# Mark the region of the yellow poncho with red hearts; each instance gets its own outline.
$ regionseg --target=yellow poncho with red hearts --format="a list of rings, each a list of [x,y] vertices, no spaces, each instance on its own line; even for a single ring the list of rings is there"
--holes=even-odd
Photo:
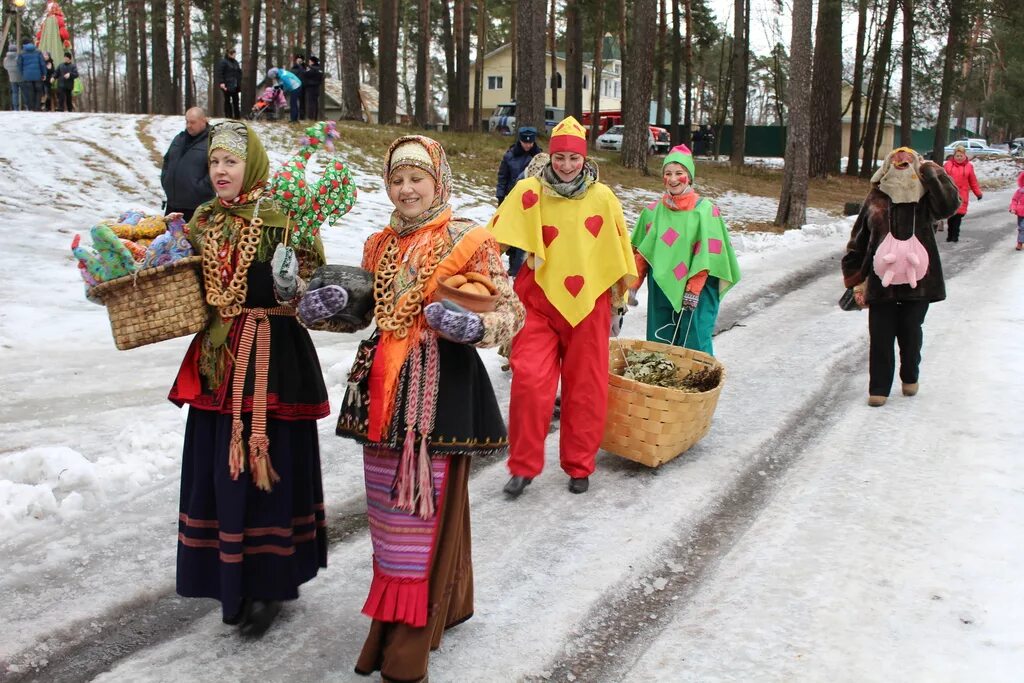
[[[567,199],[544,187],[540,178],[526,178],[516,184],[487,226],[498,242],[533,254],[536,280],[548,299],[572,326],[579,324],[593,309],[597,299],[623,278],[630,284],[637,273],[620,203],[608,187],[598,182],[593,184],[581,199]]]

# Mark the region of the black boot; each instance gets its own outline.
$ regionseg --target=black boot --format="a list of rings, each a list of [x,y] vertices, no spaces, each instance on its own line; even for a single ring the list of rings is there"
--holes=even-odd
[[[242,598],[237,611],[234,615],[222,617],[223,623],[234,626],[247,621],[252,610],[253,602],[251,598]]]
[[[268,630],[281,609],[281,601],[268,601],[258,600],[253,602],[253,606],[248,618],[240,627],[240,633],[244,636],[252,638],[259,638]]]
[[[532,482],[532,478],[521,476],[512,476],[503,488],[504,493],[508,494],[511,498],[516,498],[523,493],[524,489]]]
[[[571,478],[568,487],[570,492],[577,494],[581,494],[587,492],[589,488],[589,477],[583,477],[581,478]]]

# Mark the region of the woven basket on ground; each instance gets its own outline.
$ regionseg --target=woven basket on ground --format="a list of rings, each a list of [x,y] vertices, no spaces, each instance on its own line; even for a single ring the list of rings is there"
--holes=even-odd
[[[141,270],[133,274],[95,285],[90,293],[100,300],[107,308],[115,343],[118,349],[125,350],[173,338],[197,333],[206,327],[209,315],[202,286],[201,257],[193,256],[167,265]]]
[[[725,377],[725,370],[717,360],[708,354],[675,346],[635,339],[612,339],[610,345],[609,390],[606,424],[601,449],[651,467],[656,467],[682,454],[696,443],[708,432]],[[718,366],[722,368],[721,380],[713,390],[697,393],[649,385],[620,376],[625,366],[625,353],[630,350],[655,351],[666,354],[680,369],[684,376],[699,369]]]

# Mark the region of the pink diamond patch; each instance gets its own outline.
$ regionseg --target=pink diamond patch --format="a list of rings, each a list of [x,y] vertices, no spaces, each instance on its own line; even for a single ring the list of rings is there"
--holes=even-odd
[[[652,225],[652,222],[647,222],[645,226],[645,235],[649,232]]]
[[[709,253],[718,254],[722,253],[723,242],[721,240],[710,238],[708,240]]]
[[[679,233],[674,230],[673,228],[669,228],[662,236],[661,238],[670,248],[679,237]]]
[[[698,240],[698,241],[694,243],[693,249],[692,253],[695,255],[699,254],[701,250],[702,246],[702,241]]]
[[[685,278],[688,273],[688,267],[684,262],[680,262],[673,270],[673,272],[677,279],[681,281]]]
[[[657,207],[657,201],[650,202],[652,203],[647,204],[647,208],[651,210],[655,210]]]
[[[716,206],[713,207],[712,216],[715,217],[719,217],[721,214],[719,208]]]

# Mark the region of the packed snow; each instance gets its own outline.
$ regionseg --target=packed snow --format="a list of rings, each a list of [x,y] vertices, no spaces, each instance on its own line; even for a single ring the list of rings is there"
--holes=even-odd
[[[641,649],[624,655],[620,670],[624,680],[1013,680],[1024,667],[1022,594],[1024,467],[1016,456],[1024,429],[1013,408],[1022,404],[1022,350],[1024,255],[1013,252],[1008,190],[992,190],[968,217],[961,246],[972,261],[948,283],[951,298],[928,313],[921,395],[876,409],[866,407],[866,314],[840,312],[838,262],[852,220],[821,217],[799,232],[734,234],[744,278],[722,305],[747,314],[714,342],[728,375],[712,430],[690,453],[654,471],[602,453],[590,494],[570,497],[557,464],[557,435],[549,439],[547,471],[514,503],[499,494],[507,474],[501,465],[480,469],[472,480],[476,613],[473,619],[450,632],[431,660],[431,679],[442,681],[539,679],[551,663],[586,647],[587,616],[631,585],[663,591],[673,573],[663,556],[722,500],[730,482],[756,462],[761,449],[828,398],[830,418],[776,484],[778,491],[693,595]],[[182,126],[181,118],[23,113],[0,115],[5,136],[0,143],[0,265],[9,276],[9,302],[0,313],[0,343],[4,360],[0,415],[0,587],[6,614],[0,630],[0,672],[31,672],[65,641],[87,636],[92,620],[173,590],[178,470],[185,414],[164,399],[189,340],[177,339],[123,353],[114,349],[104,309],[86,301],[68,246],[73,235],[127,208],[160,209],[159,173],[144,137],[162,151]],[[166,641],[127,656],[99,680],[364,680],[351,672],[369,620],[359,614],[370,574],[370,541],[364,531],[333,547],[329,565],[259,644],[243,642],[211,612]],[[365,238],[385,223],[391,207],[377,172],[352,160],[360,198],[339,226],[323,235],[329,262],[358,263]],[[327,511],[357,508],[363,496],[359,447],[334,436],[332,417],[319,422]],[[315,333],[315,341],[333,404],[339,402],[358,337]],[[727,219],[763,220],[773,201],[734,193],[717,199]],[[457,212],[483,222],[493,213],[489,188],[459,188],[454,199]],[[275,164],[287,158],[294,129],[258,124]],[[507,405],[509,377],[491,351],[482,353],[502,405]],[[643,337],[644,302],[626,316],[625,337]],[[980,176],[1011,181],[1010,169],[974,162]],[[628,221],[650,197],[624,193]],[[986,236],[999,233],[998,249],[968,252]],[[807,272],[808,284],[787,296],[789,278]]]

